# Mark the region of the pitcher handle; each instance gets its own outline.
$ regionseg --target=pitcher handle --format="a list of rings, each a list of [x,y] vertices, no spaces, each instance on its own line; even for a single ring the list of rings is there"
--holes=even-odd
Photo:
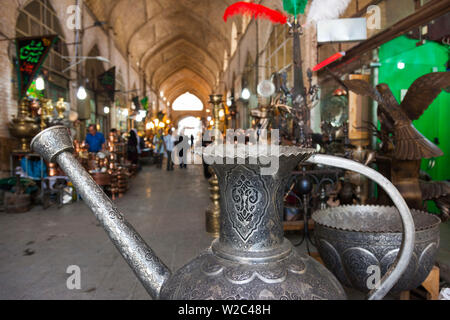
[[[308,162],[328,166],[340,168],[356,172],[367,177],[375,182],[385,190],[399,211],[401,217],[403,228],[403,234],[402,245],[394,263],[385,274],[381,280],[379,286],[369,292],[368,300],[382,300],[386,295],[398,281],[407,268],[413,253],[415,241],[415,225],[410,211],[404,199],[394,185],[386,178],[376,171],[366,166],[354,161],[334,156],[317,154],[309,158]]]

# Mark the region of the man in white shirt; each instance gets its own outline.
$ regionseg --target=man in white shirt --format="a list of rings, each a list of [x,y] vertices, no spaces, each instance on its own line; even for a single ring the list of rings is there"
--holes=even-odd
[[[167,171],[173,171],[174,169],[174,165],[172,159],[172,152],[174,148],[175,138],[169,133],[168,133],[163,137],[164,143],[164,148],[166,152],[167,160]]]

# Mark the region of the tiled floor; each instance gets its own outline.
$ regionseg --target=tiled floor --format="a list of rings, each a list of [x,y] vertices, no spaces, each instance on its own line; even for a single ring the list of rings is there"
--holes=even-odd
[[[81,202],[58,209],[54,207],[44,211],[41,207],[36,207],[29,213],[17,215],[0,213],[0,299],[149,299],[149,297],[128,266],[116,250],[87,207]],[[204,230],[204,212],[209,203],[207,180],[203,179],[202,166],[191,166],[186,170],[170,172],[147,166],[131,183],[131,189],[124,198],[117,200],[117,204],[128,220],[167,265],[173,270],[179,269],[211,244],[212,239]],[[67,268],[73,265],[79,266],[81,270],[81,290],[67,290],[66,281],[69,276],[66,272]],[[441,258],[450,261],[450,229],[448,224],[442,227]],[[361,298],[359,294],[349,294],[353,298]]]

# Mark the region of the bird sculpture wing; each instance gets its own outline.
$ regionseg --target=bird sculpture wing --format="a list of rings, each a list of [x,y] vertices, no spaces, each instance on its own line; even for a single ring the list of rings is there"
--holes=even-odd
[[[426,181],[420,180],[420,187],[422,194],[423,201],[424,200],[432,200],[436,199],[450,195],[450,182],[444,181]]]
[[[444,223],[449,219],[450,215],[450,183],[447,181],[426,181],[420,180],[420,188],[422,193],[422,197],[424,201],[430,200],[434,201],[437,207],[441,212],[441,218]]]
[[[353,92],[359,95],[366,96],[367,96],[378,102],[379,104],[384,106],[384,102],[378,91],[367,82],[363,80],[344,80],[342,82],[348,90]]]
[[[423,76],[416,80],[411,86],[401,105],[402,110],[406,113],[411,120],[418,120],[432,102],[436,99],[443,89],[450,87],[450,72],[436,72],[434,73],[430,73]]]

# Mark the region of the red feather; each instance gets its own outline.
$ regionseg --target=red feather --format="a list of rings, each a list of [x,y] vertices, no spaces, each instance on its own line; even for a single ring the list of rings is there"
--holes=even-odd
[[[260,18],[267,19],[274,23],[287,24],[287,17],[282,13],[259,4],[243,2],[242,1],[233,4],[227,8],[224,14],[223,18],[226,23],[228,18],[235,15],[245,15],[250,16],[254,18]]]

